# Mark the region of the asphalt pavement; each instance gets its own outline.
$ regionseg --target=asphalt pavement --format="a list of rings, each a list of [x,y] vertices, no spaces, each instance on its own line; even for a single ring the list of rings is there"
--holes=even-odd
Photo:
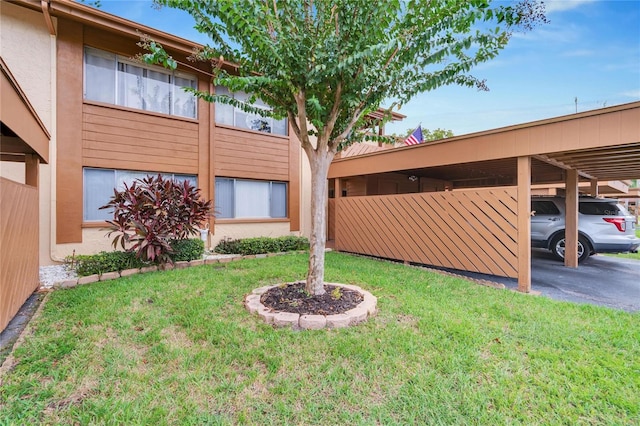
[[[568,268],[548,251],[541,249],[532,249],[532,290],[540,292],[544,296],[554,299],[579,303],[586,303],[634,312],[640,311],[640,260],[626,259],[602,255],[594,255],[579,264],[579,268]],[[510,288],[517,288],[517,280],[508,278],[455,271],[460,274],[501,283]]]

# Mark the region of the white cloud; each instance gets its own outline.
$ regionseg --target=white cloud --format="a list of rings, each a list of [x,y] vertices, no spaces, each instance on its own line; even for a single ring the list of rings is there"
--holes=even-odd
[[[598,0],[545,0],[546,12],[550,14],[554,12],[561,12],[577,8],[587,4],[594,2]]]
[[[621,95],[626,97],[640,99],[640,89],[636,89],[638,90],[633,90],[622,93]]]

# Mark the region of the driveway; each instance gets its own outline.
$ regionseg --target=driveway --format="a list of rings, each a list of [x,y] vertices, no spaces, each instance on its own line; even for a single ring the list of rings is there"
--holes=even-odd
[[[595,255],[582,262],[577,269],[566,267],[549,252],[541,249],[532,249],[532,290],[540,292],[544,296],[559,300],[593,304],[633,312],[640,312],[640,261],[600,255]],[[454,271],[459,274],[499,282],[510,288],[517,288],[517,280],[508,278]]]

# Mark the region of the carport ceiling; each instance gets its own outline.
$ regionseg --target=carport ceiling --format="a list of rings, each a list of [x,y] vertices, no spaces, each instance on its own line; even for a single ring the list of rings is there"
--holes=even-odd
[[[559,166],[576,169],[581,173],[583,177],[594,178],[601,181],[606,180],[616,180],[635,179],[640,177],[640,143],[631,144],[611,147],[561,152],[537,157],[541,160],[550,162]]]
[[[422,169],[403,170],[399,172],[405,175],[444,180],[453,182],[455,188],[501,185],[516,185],[517,169],[517,162],[515,158],[504,159],[461,164],[440,166]],[[532,183],[555,183],[564,181],[564,173],[562,168],[541,159],[532,158]]]

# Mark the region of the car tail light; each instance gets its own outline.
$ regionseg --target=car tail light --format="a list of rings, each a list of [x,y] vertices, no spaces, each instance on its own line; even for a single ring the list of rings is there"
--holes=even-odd
[[[626,230],[626,222],[624,218],[603,218],[604,221],[614,224],[620,232],[625,232]]]

